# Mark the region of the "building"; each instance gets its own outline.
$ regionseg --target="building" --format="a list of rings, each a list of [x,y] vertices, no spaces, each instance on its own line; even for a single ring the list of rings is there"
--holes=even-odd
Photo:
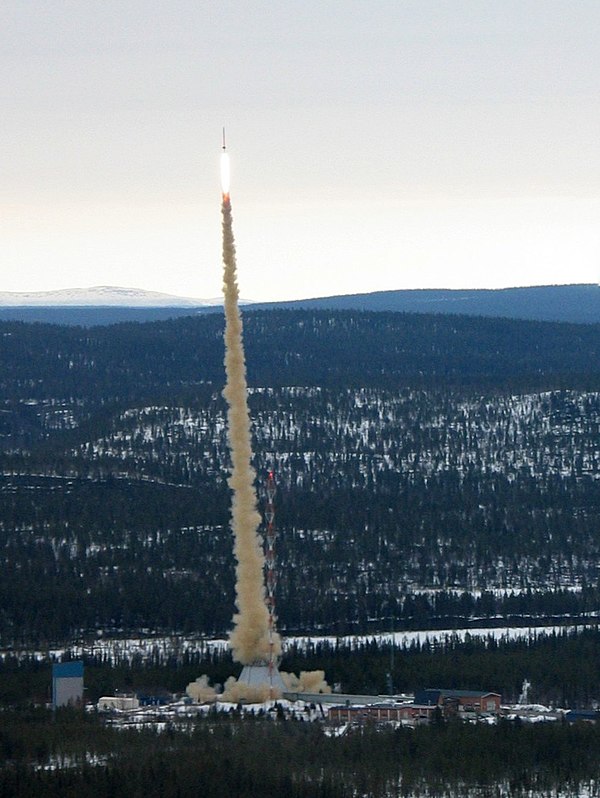
[[[82,661],[70,661],[72,662],[57,663],[52,666],[52,705],[55,710],[58,707],[70,705],[75,706],[81,705],[83,698],[83,677],[84,673]]]
[[[381,703],[362,706],[335,706],[330,708],[328,715],[330,722],[335,724],[352,723],[360,724],[369,723],[383,723],[396,722],[408,725],[418,725],[430,723],[438,709],[433,705],[422,705],[410,703],[400,704]]]
[[[136,697],[139,703],[139,706],[164,706],[174,702],[174,694],[162,688],[144,688],[144,689],[136,691]]]
[[[441,717],[471,717],[475,715],[499,715],[501,696],[497,693],[482,691],[428,689],[415,692],[414,702],[400,703],[383,702],[367,704],[358,704],[330,707],[329,718],[333,724],[354,723],[359,724],[396,722],[411,726],[431,723],[437,714]]]
[[[134,710],[139,708],[140,703],[137,697],[133,696],[105,696],[98,699],[97,708],[100,711],[109,711],[118,710],[122,711],[127,710]]]
[[[446,717],[468,713],[479,714],[493,714],[497,715],[500,713],[501,695],[494,692],[446,689],[424,689],[415,693],[415,704],[439,707]]]

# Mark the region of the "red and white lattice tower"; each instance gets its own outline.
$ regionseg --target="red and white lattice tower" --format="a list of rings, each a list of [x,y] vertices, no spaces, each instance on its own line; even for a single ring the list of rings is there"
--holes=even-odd
[[[265,485],[265,508],[264,512],[265,534],[264,538],[265,562],[265,584],[266,590],[265,601],[268,611],[268,621],[269,655],[267,660],[260,660],[244,665],[237,682],[254,687],[269,686],[271,698],[280,697],[287,689],[278,669],[278,655],[279,645],[276,646],[276,634],[275,593],[277,578],[275,558],[275,542],[276,534],[274,521],[275,517],[275,509],[274,505],[276,488],[273,470],[269,470]]]
[[[268,666],[270,675],[273,675],[277,668],[277,663],[274,651],[274,640],[276,616],[275,611],[275,592],[277,581],[275,554],[275,544],[276,534],[274,521],[275,517],[275,497],[276,487],[273,470],[269,470],[265,485],[265,510],[264,514],[266,526],[265,539],[266,590],[266,600],[269,616],[269,639],[270,649]]]

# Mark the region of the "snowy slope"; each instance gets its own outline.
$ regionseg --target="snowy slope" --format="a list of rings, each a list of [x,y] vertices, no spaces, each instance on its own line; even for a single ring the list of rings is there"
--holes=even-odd
[[[222,299],[199,299],[177,296],[134,288],[107,286],[94,286],[96,287],[64,289],[41,292],[0,292],[0,307],[39,306],[112,306],[135,307],[199,307],[217,305],[222,303]]]

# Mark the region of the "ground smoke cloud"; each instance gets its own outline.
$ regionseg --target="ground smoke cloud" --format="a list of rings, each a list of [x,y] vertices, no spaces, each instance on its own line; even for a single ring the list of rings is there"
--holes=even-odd
[[[267,684],[256,686],[237,681],[233,676],[228,678],[225,683],[223,692],[219,693],[210,685],[208,677],[204,675],[187,685],[186,692],[194,702],[201,704],[208,704],[216,701],[230,703],[263,703],[271,699],[277,699],[282,697],[281,692],[272,688]],[[291,693],[317,693],[328,694],[332,692],[325,679],[324,670],[304,671],[298,676],[292,673],[281,673],[286,689]]]
[[[208,676],[202,675],[193,682],[187,685],[186,690],[186,694],[192,698],[195,702],[201,704],[216,702],[217,694],[215,688],[210,686]]]
[[[321,670],[313,671],[301,671],[299,677],[292,673],[279,672],[289,692],[312,693],[318,693],[329,694],[332,692],[330,687],[325,679],[325,673]]]

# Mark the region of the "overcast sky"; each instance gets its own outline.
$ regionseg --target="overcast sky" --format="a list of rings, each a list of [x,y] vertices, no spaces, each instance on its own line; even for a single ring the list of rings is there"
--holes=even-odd
[[[218,296],[221,290],[219,160],[221,128],[225,124],[232,165],[232,198],[242,296],[262,300],[417,287],[489,287],[599,281],[600,275],[600,2],[594,0],[307,0],[261,2],[181,0],[6,0],[0,6],[0,224],[1,290],[22,291],[97,285],[131,286],[202,298]]]

